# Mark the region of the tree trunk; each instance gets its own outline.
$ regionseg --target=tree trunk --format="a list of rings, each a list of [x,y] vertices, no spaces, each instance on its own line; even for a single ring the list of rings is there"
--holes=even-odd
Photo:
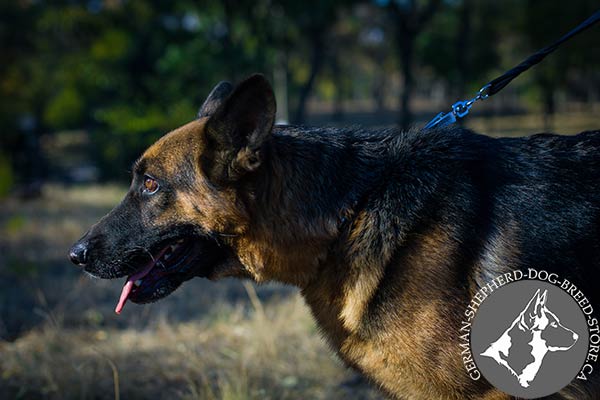
[[[553,127],[553,119],[556,107],[555,98],[556,85],[552,78],[544,71],[537,70],[536,83],[539,88],[541,95],[543,118],[543,122],[544,130],[548,132],[552,131]]]
[[[456,98],[463,98],[466,91],[466,85],[470,71],[470,66],[468,61],[470,48],[470,43],[472,20],[472,4],[470,0],[463,0],[460,10],[460,22],[457,34],[456,50],[457,60],[458,77],[456,85]]]
[[[553,131],[555,108],[556,108],[555,97],[555,92],[553,87],[549,84],[542,87],[543,100],[544,110],[543,122],[545,131],[549,132]]]
[[[332,120],[338,122],[342,121],[344,114],[343,104],[344,94],[344,87],[343,74],[339,58],[339,54],[335,53],[332,59],[332,64],[333,82],[335,87],[334,102],[334,107],[333,111]]]
[[[372,93],[376,106],[376,112],[381,114],[385,111],[386,89],[387,82],[386,75],[382,72],[374,75],[374,81],[372,89]],[[379,53],[374,56],[377,65],[383,66],[385,61],[383,53]]]
[[[277,104],[277,119],[276,123],[287,124],[289,123],[288,104],[288,70],[287,55],[283,49],[277,54],[274,72],[274,86]]]
[[[315,35],[312,44],[310,70],[309,78],[302,87],[300,93],[299,100],[295,115],[294,122],[298,124],[302,124],[305,122],[306,114],[306,104],[313,87],[316,77],[320,70],[323,62],[324,50],[325,49],[322,35]]]
[[[400,95],[400,109],[399,124],[402,129],[408,129],[413,121],[413,116],[411,108],[411,100],[413,95],[414,85],[414,69],[413,62],[416,38],[419,34],[429,22],[441,4],[441,0],[430,0],[426,5],[419,9],[416,1],[413,0],[401,6],[396,2],[389,2],[389,8],[394,18],[394,23],[396,27],[396,39],[403,78],[403,89]]]
[[[236,82],[238,77],[238,72],[236,68],[236,57],[232,35],[235,3],[231,0],[223,0],[224,21],[226,32],[221,40],[226,61],[227,79],[232,82]]]
[[[414,87],[414,79],[413,62],[414,48],[416,36],[415,34],[404,30],[399,32],[398,38],[399,52],[401,56],[401,66],[403,77],[403,86],[402,91],[400,94],[400,114],[398,123],[402,129],[408,129],[413,120],[413,116],[411,108],[411,103]]]

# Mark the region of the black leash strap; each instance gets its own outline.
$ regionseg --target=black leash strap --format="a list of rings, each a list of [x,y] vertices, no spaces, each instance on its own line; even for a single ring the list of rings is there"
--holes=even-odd
[[[519,64],[502,75],[494,79],[480,89],[477,95],[473,98],[469,100],[459,101],[452,105],[452,110],[446,113],[442,112],[432,119],[423,129],[430,129],[434,127],[440,127],[452,124],[469,113],[471,107],[476,101],[485,99],[497,93],[510,83],[514,79],[518,76],[543,60],[547,55],[551,53],[563,43],[569,39],[600,21],[600,9],[576,27],[552,44],[538,51],[527,58]]]

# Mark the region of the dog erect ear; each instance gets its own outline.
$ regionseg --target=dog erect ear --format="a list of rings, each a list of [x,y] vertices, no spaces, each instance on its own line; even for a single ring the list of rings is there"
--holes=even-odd
[[[537,317],[541,317],[544,313],[543,309],[545,308],[546,304],[547,294],[547,290],[545,290],[542,294],[538,294],[536,298],[534,313]]]
[[[202,118],[211,116],[218,108],[232,91],[233,87],[230,83],[225,81],[221,81],[213,88],[200,108],[198,112],[198,118]]]
[[[529,301],[526,307],[521,314],[520,323],[520,327],[524,330],[531,329],[534,317],[537,315],[538,311],[541,311],[538,306],[540,299],[540,290],[539,288]]]
[[[230,182],[240,178],[247,173],[256,170],[261,164],[264,154],[264,143],[271,133],[275,118],[276,108],[274,93],[269,83],[264,76],[256,74],[250,77],[238,85],[225,101],[221,103],[207,121],[205,130],[207,147],[203,153],[201,161],[205,172],[212,181],[218,183]]]

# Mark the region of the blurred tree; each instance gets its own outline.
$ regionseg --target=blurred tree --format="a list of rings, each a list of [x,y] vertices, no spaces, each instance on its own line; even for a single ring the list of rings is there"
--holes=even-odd
[[[402,90],[400,97],[400,110],[399,123],[402,128],[407,129],[410,125],[413,119],[410,102],[413,94],[415,78],[414,79],[415,50],[417,37],[425,28],[440,7],[442,0],[390,0],[388,1],[380,1],[381,4],[386,4],[395,27],[397,51],[400,59],[403,81]]]
[[[600,38],[598,27],[594,27],[562,46],[556,53],[549,56],[533,70],[535,84],[538,90],[544,116],[544,123],[547,130],[552,130],[553,116],[556,110],[556,92],[561,89],[565,90],[569,82],[569,76],[573,70],[586,71],[590,65],[596,65],[600,60],[600,53],[596,51]],[[598,10],[598,1],[584,0],[572,0],[567,5],[563,3],[537,0],[529,0],[525,3],[522,17],[517,19],[519,31],[522,32],[529,45],[531,51],[547,46]]]
[[[503,11],[504,7],[493,1],[486,0],[475,2],[471,0],[463,0],[447,4],[444,13],[439,13],[434,17],[428,30],[422,33],[418,40],[417,46],[420,63],[432,69],[436,77],[444,81],[448,88],[452,100],[471,95],[473,91],[482,86],[489,77],[489,72],[499,67],[500,62],[497,44],[502,25],[506,23],[510,14]]]
[[[32,76],[39,72],[40,67],[31,61],[30,57],[35,54],[35,39],[34,30],[18,28],[32,25],[39,13],[39,8],[24,5],[20,2],[0,2],[0,44],[3,61],[0,65],[0,124],[2,131],[0,138],[0,162],[4,164],[2,181],[3,191],[7,191],[13,182],[22,180],[29,181],[42,174],[41,156],[39,150],[39,135],[41,130],[36,115],[41,108],[39,97],[43,92],[41,88],[31,86]],[[14,177],[12,171],[18,171],[19,175]]]
[[[369,111],[370,104],[382,112],[389,94],[399,98],[401,124],[406,127],[412,119],[411,102],[412,94],[425,95],[433,84],[455,97],[475,89],[494,73],[519,61],[526,54],[547,44],[591,14],[598,2],[590,0],[574,0],[567,5],[558,1],[510,0],[500,3],[490,0],[330,0],[305,3],[287,0],[202,0],[154,1],[73,0],[52,2],[32,1],[0,2],[0,50],[4,57],[0,67],[0,159],[3,181],[22,183],[40,180],[49,172],[42,152],[43,135],[76,136],[84,132],[92,138],[85,154],[99,167],[104,179],[127,179],[126,168],[142,149],[165,132],[193,118],[204,97],[215,83],[224,79],[236,81],[253,72],[273,73],[281,108],[285,106],[289,93],[293,122],[305,122],[309,98],[331,104],[333,118],[342,119],[345,104],[352,104],[358,112]],[[571,41],[520,81],[520,91],[541,101],[548,115],[556,108],[557,92],[585,102],[598,97],[600,52],[593,51],[599,39],[597,27]],[[415,80],[423,90],[416,94]],[[401,79],[400,94],[395,93]],[[372,98],[373,102],[357,101]]]
[[[307,50],[306,58],[308,62],[308,73],[300,87],[296,109],[293,121],[300,124],[305,121],[306,111],[306,104],[313,88],[317,77],[321,70],[327,54],[329,37],[332,29],[335,25],[342,9],[350,6],[355,1],[349,0],[327,0],[315,2],[310,6],[298,1],[279,0],[278,2],[281,6],[287,20],[295,27],[304,46]]]
[[[390,84],[398,68],[394,57],[395,49],[393,38],[394,30],[389,27],[389,20],[383,9],[379,7],[367,7],[363,6],[358,9],[359,22],[362,28],[356,40],[360,46],[358,52],[363,53],[371,60],[367,74],[371,79],[371,94],[375,103],[377,112],[380,113],[384,111],[386,107],[386,99],[392,88]],[[356,58],[356,55],[348,57],[351,59]],[[353,53],[357,53],[357,49],[352,49]]]

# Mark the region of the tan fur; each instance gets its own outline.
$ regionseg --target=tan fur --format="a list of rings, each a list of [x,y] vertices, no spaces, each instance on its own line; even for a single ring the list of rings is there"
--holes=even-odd
[[[468,377],[463,374],[453,376],[452,371],[462,371],[452,335],[448,335],[448,329],[455,329],[452,320],[458,318],[457,312],[444,298],[446,294],[433,289],[441,287],[445,278],[434,265],[445,259],[450,262],[454,246],[449,233],[440,228],[420,237],[414,252],[415,256],[406,267],[404,274],[409,285],[396,303],[403,309],[406,319],[393,315],[380,323],[386,328],[372,332],[365,338],[364,329],[359,329],[364,320],[364,305],[370,300],[379,275],[376,269],[372,277],[367,277],[368,271],[372,271],[373,265],[362,267],[361,279],[368,279],[366,285],[372,285],[366,290],[359,285],[343,292],[342,313],[347,310],[348,304],[361,305],[354,315],[354,324],[350,325],[347,319],[340,318],[340,326],[327,328],[325,334],[334,334],[330,339],[335,348],[339,346],[342,358],[362,371],[381,385],[386,392],[412,399],[462,399],[464,395],[450,396],[448,388],[456,385],[457,381],[467,384]],[[432,366],[431,354],[423,353],[424,342],[437,342],[441,350]],[[325,315],[317,311],[316,315],[321,323],[338,319],[333,315]],[[321,303],[310,291],[305,291],[308,303]],[[362,235],[369,235],[369,224],[360,223],[365,227]],[[423,301],[423,293],[428,294],[429,300]],[[437,324],[439,320],[447,322],[447,326]],[[421,393],[422,397],[414,397],[416,393]]]
[[[368,305],[381,284],[385,267],[392,259],[396,238],[392,232],[381,232],[378,215],[360,210],[355,216],[350,209],[342,212],[352,223],[344,245],[350,249],[351,263],[345,266],[341,274],[337,260],[331,258],[328,251],[340,233],[340,222],[326,217],[309,225],[299,222],[293,226],[285,226],[279,221],[272,221],[252,204],[252,196],[241,197],[233,188],[214,188],[198,166],[195,186],[178,194],[176,206],[162,220],[192,221],[211,231],[224,235],[222,240],[230,246],[252,278],[258,282],[273,280],[298,285],[330,344],[346,362],[361,371],[391,396],[404,399],[440,399],[457,400],[472,397],[448,389],[469,385],[468,377],[463,370],[452,332],[458,324],[460,311],[446,301],[449,296],[461,299],[459,291],[449,293],[442,290],[453,273],[450,267],[440,273],[440,265],[450,265],[458,244],[452,241],[453,234],[442,225],[413,238],[413,247],[401,266],[404,278],[402,292],[397,294],[395,303],[403,312],[380,315],[377,326],[368,324]],[[168,134],[147,150],[142,157],[172,173],[184,151],[203,152],[205,120],[200,119]],[[439,350],[432,354],[424,352],[426,342],[438,342]],[[380,248],[371,246],[375,238],[385,245]],[[486,398],[501,399],[500,395],[490,392]],[[273,185],[277,191],[278,177],[272,175]],[[249,209],[255,210],[251,219]]]
[[[202,173],[200,167],[196,164],[195,176],[196,174],[195,187],[177,192],[177,204],[161,214],[160,220],[154,221],[159,225],[175,222],[180,222],[192,220],[209,230],[226,234],[238,235],[246,229],[248,219],[245,208],[241,203],[234,189],[216,189]],[[145,172],[151,175],[159,175],[174,176],[180,172],[176,169],[187,154],[201,154],[204,149],[203,135],[206,118],[193,121],[167,134],[146,150],[140,159],[148,161],[149,169]]]
[[[484,281],[488,281],[499,275],[508,272],[504,266],[509,265],[515,265],[518,261],[521,254],[519,243],[516,243],[514,238],[519,237],[519,227],[516,221],[512,220],[508,220],[505,225],[500,227],[492,234],[487,242],[478,267],[482,271],[493,271],[493,276],[481,276],[474,287],[480,287]],[[484,269],[484,264],[488,266]],[[495,266],[495,268],[490,268],[490,266]]]
[[[353,264],[349,272],[352,277],[345,282],[343,293],[342,308],[340,316],[345,328],[350,331],[355,331],[358,329],[364,313],[367,302],[370,300],[374,292],[378,286],[382,277],[384,267],[389,261],[390,251],[385,252],[378,258],[376,263],[373,263],[371,251],[364,253],[364,250],[369,248],[368,244],[372,240],[371,235],[375,234],[373,226],[373,217],[368,215],[365,211],[361,211],[354,221],[353,228],[350,235],[349,240],[355,256]]]

